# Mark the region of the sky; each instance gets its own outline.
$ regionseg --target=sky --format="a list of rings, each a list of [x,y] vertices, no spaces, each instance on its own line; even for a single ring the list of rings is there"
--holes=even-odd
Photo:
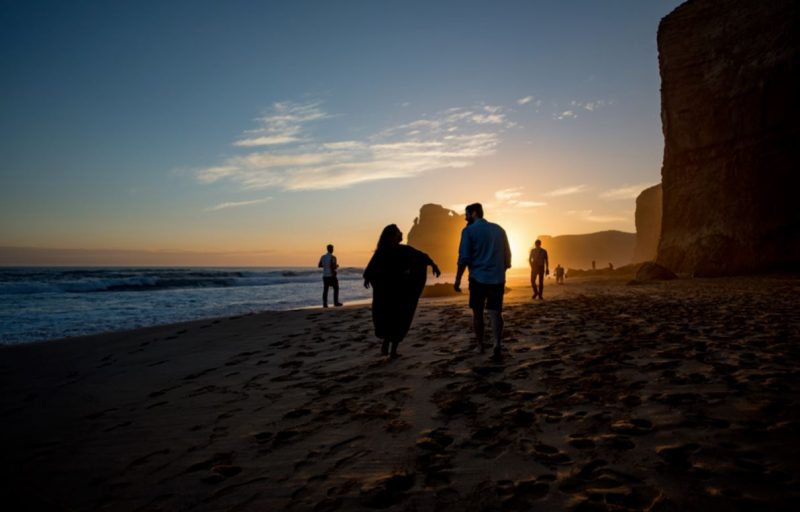
[[[333,243],[342,266],[362,266],[368,261],[383,226],[395,222],[406,234],[423,203],[435,203],[461,211],[466,203],[482,202],[488,220],[502,224],[511,240],[515,266],[524,266],[527,250],[538,235],[580,234],[612,229],[634,232],[635,195],[659,181],[663,147],[656,40],[657,25],[680,1],[318,1],[105,1],[57,2],[3,0],[0,12],[0,249],[0,263],[36,263],[43,252],[72,255],[62,264],[101,264],[109,254],[108,264],[314,266],[327,243]]]

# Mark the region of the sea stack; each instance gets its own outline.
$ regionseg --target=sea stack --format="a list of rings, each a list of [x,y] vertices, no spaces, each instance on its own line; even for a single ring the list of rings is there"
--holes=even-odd
[[[733,0],[726,2],[694,0],[681,5],[661,21],[658,32],[659,65],[661,77],[662,120],[665,143],[662,173],[663,197],[663,219],[657,261],[676,272],[702,276],[728,275],[788,268],[800,264],[800,209],[797,205],[798,144],[797,99],[797,36],[799,3],[794,0]]]
[[[636,244],[632,262],[654,261],[656,257],[661,230],[662,214],[662,185],[658,184],[642,191],[636,199],[635,221],[636,229]]]
[[[414,220],[414,224],[407,236],[408,245],[427,253],[437,264],[443,272],[455,272],[458,258],[458,248],[461,231],[466,225],[463,216],[438,204],[426,204],[421,207],[419,217]]]

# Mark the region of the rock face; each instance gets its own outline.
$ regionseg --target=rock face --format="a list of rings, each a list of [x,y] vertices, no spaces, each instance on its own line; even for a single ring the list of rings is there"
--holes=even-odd
[[[551,272],[558,264],[571,269],[592,268],[591,262],[595,259],[598,269],[607,268],[609,263],[613,264],[615,268],[629,263],[636,243],[636,234],[617,231],[604,231],[590,234],[551,236],[540,236],[543,248],[547,250],[550,264]]]
[[[649,261],[642,264],[637,271],[635,275],[635,281],[640,282],[655,281],[676,279],[677,277],[672,271],[654,262]]]
[[[693,0],[678,7],[661,21],[658,32],[659,63],[661,78],[662,121],[665,145],[662,173],[663,197],[663,219],[657,261],[674,271],[708,276],[754,272],[796,266],[800,261],[800,208],[797,203],[798,142],[797,99],[797,31],[800,3],[795,0],[730,0],[723,3],[712,0]]]
[[[419,217],[414,220],[414,224],[407,236],[407,244],[427,253],[437,264],[443,272],[455,272],[458,258],[458,249],[461,231],[466,225],[463,216],[453,211],[436,204],[426,204],[421,207]]]
[[[636,200],[635,222],[636,226],[636,245],[634,250],[632,262],[654,261],[656,258],[661,231],[662,211],[662,188],[660,184],[643,190]]]

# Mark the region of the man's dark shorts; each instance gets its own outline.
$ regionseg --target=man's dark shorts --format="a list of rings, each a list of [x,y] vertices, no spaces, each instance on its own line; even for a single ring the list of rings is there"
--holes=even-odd
[[[494,311],[502,311],[505,284],[484,284],[470,279],[469,284],[470,297],[469,298],[469,305],[472,310],[481,310],[486,309]]]
[[[338,278],[334,276],[330,277],[323,277],[323,283],[325,286],[332,287],[338,286]]]

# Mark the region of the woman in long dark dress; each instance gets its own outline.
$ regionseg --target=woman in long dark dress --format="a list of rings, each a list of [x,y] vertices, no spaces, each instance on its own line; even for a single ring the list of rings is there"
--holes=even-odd
[[[373,292],[372,314],[376,336],[383,340],[381,353],[394,358],[398,356],[397,349],[398,345],[406,335],[412,322],[419,298],[424,288],[428,266],[432,267],[433,273],[437,278],[440,274],[439,268],[428,255],[410,246],[399,244],[403,239],[402,233],[394,223],[385,227],[380,236],[376,250],[363,274],[365,288],[372,286]]]

